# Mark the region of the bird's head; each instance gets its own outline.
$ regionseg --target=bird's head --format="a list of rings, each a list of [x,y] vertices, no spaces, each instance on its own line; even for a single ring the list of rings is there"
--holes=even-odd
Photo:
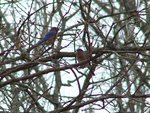
[[[83,50],[81,49],[77,49],[77,52],[83,52]]]
[[[52,27],[50,31],[58,32],[59,30],[60,29],[56,27]]]

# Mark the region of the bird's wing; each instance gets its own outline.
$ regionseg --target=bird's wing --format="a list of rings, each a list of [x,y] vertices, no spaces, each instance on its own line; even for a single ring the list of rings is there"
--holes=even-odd
[[[45,42],[51,38],[55,38],[54,37],[56,33],[52,32],[48,32],[41,41],[39,41],[38,45],[39,43],[39,45]]]

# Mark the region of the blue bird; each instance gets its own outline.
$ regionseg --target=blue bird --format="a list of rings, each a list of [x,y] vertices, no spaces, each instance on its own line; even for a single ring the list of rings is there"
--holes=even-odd
[[[38,42],[38,45],[44,44],[45,43],[49,45],[52,45],[54,42],[57,36],[57,35],[59,28],[55,27],[52,27],[49,32],[45,35],[43,39],[40,39],[42,40]]]
[[[44,44],[53,45],[55,40],[56,40],[57,35],[59,28],[55,27],[52,27],[49,32],[45,35],[43,39],[42,39],[36,44],[27,50],[27,52],[29,52],[33,49],[39,46],[40,45]]]

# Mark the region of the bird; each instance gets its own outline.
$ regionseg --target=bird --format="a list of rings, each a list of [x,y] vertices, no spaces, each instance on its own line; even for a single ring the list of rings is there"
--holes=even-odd
[[[77,49],[76,53],[76,57],[79,63],[88,59],[89,55],[90,54],[85,53],[82,49]],[[83,64],[79,67],[82,68],[86,68],[86,67],[91,71],[89,72],[93,75],[95,75],[92,69],[93,67],[90,66],[90,62],[89,62],[85,64]]]
[[[81,49],[77,49],[76,53],[76,57],[79,63],[88,59],[88,57],[86,53]],[[81,65],[80,68],[84,68],[89,66],[89,63],[88,63]]]
[[[52,27],[48,33],[44,36],[44,38],[39,41],[37,45],[41,45],[46,43],[46,44],[50,45],[54,44],[54,42],[57,36],[57,34],[59,30],[60,29],[56,27]]]
[[[59,30],[60,29],[56,27],[52,27],[49,31],[44,37],[44,38],[40,40],[37,44],[33,45],[31,48],[27,49],[27,52],[29,52],[33,49],[41,45],[45,44],[52,45],[53,46],[55,39],[56,41],[57,34]]]

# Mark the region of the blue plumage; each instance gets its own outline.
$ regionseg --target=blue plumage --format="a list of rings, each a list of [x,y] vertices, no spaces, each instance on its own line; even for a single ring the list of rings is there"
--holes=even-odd
[[[42,40],[38,42],[38,45],[45,44],[43,43],[48,43],[49,45],[53,44],[56,38],[57,33],[59,29],[56,27],[52,27],[50,31],[46,34]]]

